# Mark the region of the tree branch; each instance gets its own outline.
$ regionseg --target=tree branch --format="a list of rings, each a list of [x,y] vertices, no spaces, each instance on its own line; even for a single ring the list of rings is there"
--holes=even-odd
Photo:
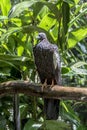
[[[32,96],[35,96],[45,98],[63,99],[70,100],[76,100],[83,101],[87,101],[87,88],[70,87],[67,87],[55,85],[54,87],[50,88],[50,86],[47,86],[49,87],[43,89],[43,92],[42,89],[41,85],[37,84],[30,83],[27,81],[8,81],[10,82],[5,82],[0,84],[0,96],[4,96],[9,94],[22,93]]]

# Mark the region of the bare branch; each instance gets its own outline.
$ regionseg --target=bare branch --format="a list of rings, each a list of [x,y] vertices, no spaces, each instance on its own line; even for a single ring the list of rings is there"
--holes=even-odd
[[[43,92],[42,89],[41,85],[30,83],[27,81],[8,81],[10,82],[5,82],[0,84],[0,96],[4,96],[9,94],[22,93],[32,96],[35,96],[45,98],[52,98],[59,99],[74,100],[87,101],[87,88],[70,87],[67,87],[55,85],[53,88],[49,88],[51,87],[49,85],[48,87],[43,89]]]

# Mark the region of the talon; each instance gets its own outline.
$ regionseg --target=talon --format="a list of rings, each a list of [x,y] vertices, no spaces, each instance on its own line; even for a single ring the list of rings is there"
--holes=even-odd
[[[50,87],[51,89],[54,85],[54,79],[52,79],[52,85],[51,83]]]
[[[47,79],[45,79],[45,81],[42,85],[42,92],[43,90],[43,89],[47,87]]]

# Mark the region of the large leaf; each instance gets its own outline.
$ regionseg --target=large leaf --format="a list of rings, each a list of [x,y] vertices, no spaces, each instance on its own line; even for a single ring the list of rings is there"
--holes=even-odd
[[[20,56],[12,55],[0,54],[0,60],[15,61],[22,61],[22,62],[30,60],[29,59],[29,58],[24,56]]]
[[[76,129],[79,130],[87,130],[87,126],[80,124],[80,126]]]
[[[44,16],[39,25],[39,27],[44,28],[46,30],[52,29],[50,28],[56,24],[56,21],[52,15],[48,14]],[[52,19],[52,17],[53,17],[53,18]]]
[[[20,69],[16,67],[20,65],[21,66],[26,65],[27,61],[28,62],[28,66],[31,66],[33,62],[33,60],[31,60],[31,59],[27,57],[21,56],[12,55],[0,54],[0,64],[1,62],[0,66],[1,68],[11,66],[9,67],[13,67],[19,70]]]
[[[68,25],[70,17],[70,8],[68,3],[64,2],[63,1],[62,9],[63,19],[63,23],[64,33],[66,34],[68,30]]]
[[[80,61],[71,66],[74,68],[77,68],[82,66],[87,65],[87,63],[85,62]]]
[[[7,32],[2,34],[0,40],[1,41],[7,39],[8,39],[8,38],[12,33],[16,33],[22,30],[22,28],[20,27],[12,27],[8,29]]]
[[[62,71],[61,69],[62,73],[62,74],[66,74],[70,72],[71,69],[68,67],[62,67]]]
[[[6,121],[5,117],[0,115],[0,130],[5,130],[6,126]]]
[[[48,120],[46,120],[42,126],[41,125],[40,130],[71,130],[71,129],[70,125],[62,121]]]
[[[4,21],[2,20],[8,20],[8,17],[6,16],[0,16],[0,20]]]
[[[21,2],[15,5],[12,9],[9,14],[9,18],[15,17],[20,15],[19,14],[25,10],[26,8],[30,7],[38,1],[39,0],[30,0],[32,1],[27,1]]]
[[[78,15],[76,17],[72,18],[69,24],[69,26],[72,26],[76,21],[80,19],[80,17],[87,14],[87,8],[83,9],[82,9]],[[86,6],[87,6],[87,5],[86,4]]]
[[[55,17],[59,22],[60,16],[60,12],[56,4],[54,4],[50,2],[44,2],[44,3],[50,10],[55,16]],[[62,2],[63,1],[59,2],[62,3]]]
[[[74,0],[63,0],[63,1],[68,3],[69,4],[73,4],[74,6],[75,2]]]
[[[5,67],[6,68],[9,66],[16,68],[18,71],[18,68],[11,62],[4,60],[0,60],[0,64],[1,62],[0,66],[1,68]],[[2,71],[3,73],[3,70]]]
[[[85,69],[84,65],[86,65],[87,67],[87,63],[85,62],[79,62],[75,63],[75,64],[71,66],[72,71],[73,70],[75,74],[87,75],[87,69]],[[82,67],[84,68],[81,68]]]
[[[11,7],[11,3],[10,0],[0,0],[1,11],[2,11],[3,16],[7,16],[9,11]]]
[[[38,130],[38,129],[41,125],[42,124],[38,124],[34,122],[36,121],[30,120],[25,124],[25,126],[23,130]]]
[[[35,19],[38,15],[38,18],[41,18],[41,20],[44,16],[45,15],[48,13],[48,7],[43,4],[43,2],[39,2],[35,3],[32,7],[33,9],[33,15]]]
[[[65,117],[76,125],[78,126],[80,124],[80,120],[77,115],[74,111],[69,103],[66,103],[66,101],[64,102],[62,101],[61,103],[63,107],[64,110],[63,113]]]
[[[68,46],[70,48],[74,47],[76,44],[87,36],[87,26],[85,27],[81,27],[70,32],[69,33]]]
[[[9,14],[9,18],[15,17],[20,15],[19,14],[25,10],[26,8],[34,6],[33,5],[36,7],[34,8],[39,8],[36,10],[36,9],[33,9],[37,12],[34,12],[34,16],[36,17],[37,15],[40,11],[41,10],[37,10],[39,9],[40,9],[44,6],[46,5],[54,14],[55,15],[57,20],[59,20],[59,11],[57,7],[55,6],[57,5],[50,2],[41,2],[43,1],[39,2],[39,0],[34,0],[30,1],[25,1],[15,5],[12,9]],[[35,4],[36,2],[36,5],[34,5]]]

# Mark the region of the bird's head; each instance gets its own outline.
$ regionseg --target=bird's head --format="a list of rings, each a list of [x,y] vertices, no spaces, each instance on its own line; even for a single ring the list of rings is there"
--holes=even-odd
[[[41,41],[45,39],[47,39],[46,34],[41,32],[41,33],[38,34],[37,39]]]

